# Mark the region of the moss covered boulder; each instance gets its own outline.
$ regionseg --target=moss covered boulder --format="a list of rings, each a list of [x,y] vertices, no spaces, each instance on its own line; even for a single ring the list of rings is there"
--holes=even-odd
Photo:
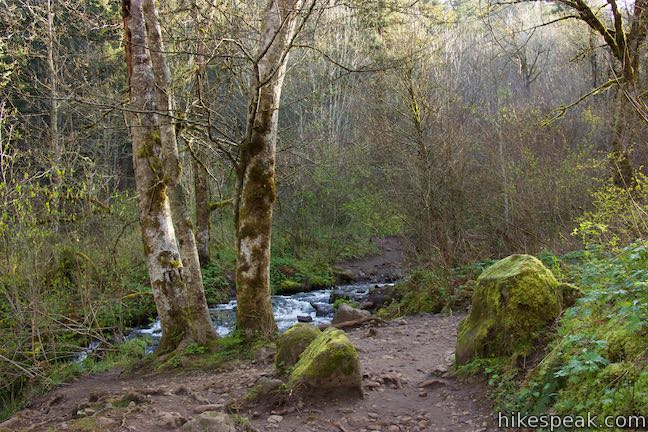
[[[342,330],[328,327],[318,338],[314,340],[302,354],[289,377],[289,385],[296,389],[314,389],[326,391],[333,391],[342,390],[349,394],[362,395],[361,384],[361,373],[358,352]]]
[[[472,299],[472,306],[469,316],[464,319],[459,328],[457,340],[456,359],[457,364],[464,364],[475,357],[498,356],[524,356],[532,350],[534,344],[546,329],[558,316],[561,310],[561,294],[558,282],[550,270],[545,267],[539,259],[529,255],[513,255],[501,260],[484,270],[478,279]]]
[[[283,369],[291,367],[298,361],[299,357],[313,341],[319,337],[322,333],[318,328],[308,324],[297,323],[280,336],[277,342],[277,351],[275,359],[275,366],[279,369]]]

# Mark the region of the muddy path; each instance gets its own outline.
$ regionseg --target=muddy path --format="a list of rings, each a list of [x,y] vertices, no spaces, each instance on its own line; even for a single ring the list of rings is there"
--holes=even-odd
[[[484,385],[460,382],[444,375],[451,362],[459,316],[421,315],[397,320],[382,326],[368,326],[347,331],[359,351],[363,373],[364,398],[360,399],[341,399],[295,400],[280,408],[254,405],[239,409],[237,430],[246,430],[243,424],[248,422],[247,430],[272,431],[324,431],[347,432],[378,431],[496,431]],[[274,376],[270,357],[232,364],[216,371],[202,371],[124,376],[114,371],[81,378],[35,400],[31,406],[0,426],[0,430],[23,431],[111,431],[115,432],[180,430],[182,424],[204,410],[232,412],[231,408],[260,378]]]

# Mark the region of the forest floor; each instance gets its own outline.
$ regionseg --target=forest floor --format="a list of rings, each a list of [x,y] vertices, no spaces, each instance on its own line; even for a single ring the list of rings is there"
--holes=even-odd
[[[462,316],[420,315],[395,320],[380,326],[366,326],[348,331],[349,337],[358,349],[363,370],[363,398],[343,398],[295,399],[280,407],[241,404],[244,396],[260,377],[274,377],[272,357],[269,353],[254,360],[236,361],[216,370],[202,371],[146,372],[123,374],[116,370],[80,378],[33,401],[31,406],[0,426],[0,430],[23,431],[111,431],[118,432],[179,430],[182,424],[206,410],[234,413],[240,430],[281,431],[323,431],[346,432],[379,431],[454,431],[461,432],[497,430],[484,385],[477,382],[461,382],[447,375],[455,345],[456,329]]]

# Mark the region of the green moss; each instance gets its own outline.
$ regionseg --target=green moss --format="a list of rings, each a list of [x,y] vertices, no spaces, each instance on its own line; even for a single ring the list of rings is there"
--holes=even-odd
[[[288,279],[286,279],[280,283],[276,291],[277,294],[288,295],[297,293],[305,291],[306,287],[304,283]]]
[[[388,318],[425,313],[453,312],[465,310],[469,304],[474,288],[474,280],[482,270],[484,264],[481,262],[465,266],[448,269],[415,269],[410,276],[396,285],[395,301],[378,311],[379,316]]]
[[[476,356],[504,355],[525,356],[531,352],[534,344],[542,335],[545,330],[558,316],[561,310],[561,301],[558,290],[558,283],[554,276],[537,258],[527,255],[514,255],[501,260],[485,270],[478,278],[474,293],[470,315],[461,323],[458,334],[456,361],[461,364]]]
[[[612,254],[599,250],[593,250],[577,261],[570,259],[564,276],[580,285],[581,299],[564,312],[556,332],[556,337],[548,347],[546,356],[531,370],[524,373],[525,380],[509,400],[508,410],[536,414],[554,412],[558,414],[585,415],[589,412],[600,416],[641,415],[648,411],[648,333],[646,329],[648,302],[646,283],[648,279],[648,245],[644,242],[638,242]]]
[[[298,323],[293,326],[280,336],[277,342],[277,351],[275,359],[275,366],[281,370],[291,367],[296,364],[300,356],[312,342],[320,336],[322,332],[318,328],[308,324]]]
[[[361,391],[361,377],[358,353],[343,331],[333,328],[329,328],[310,344],[300,357],[289,377],[289,385],[294,388],[303,387],[325,389],[348,389]]]
[[[351,300],[343,298],[340,298],[336,299],[333,305],[334,310],[337,310],[342,304],[346,304],[354,308],[359,308],[360,306],[358,302],[354,300]]]

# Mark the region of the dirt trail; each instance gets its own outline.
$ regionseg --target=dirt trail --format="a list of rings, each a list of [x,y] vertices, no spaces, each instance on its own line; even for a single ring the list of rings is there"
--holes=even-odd
[[[248,418],[255,429],[261,431],[318,431],[351,432],[374,431],[452,431],[463,432],[496,430],[492,423],[491,408],[482,385],[461,383],[451,378],[438,378],[450,366],[459,316],[422,315],[394,321],[382,327],[366,327],[347,331],[359,351],[363,372],[364,399],[350,400],[327,399],[307,402],[294,402],[274,412],[269,408],[254,406],[241,410],[239,414]],[[139,432],[177,430],[182,423],[196,416],[201,406],[211,405],[210,410],[224,411],[231,402],[240,398],[263,376],[273,376],[274,372],[270,361],[236,363],[218,371],[191,372],[172,374],[149,374],[128,378],[115,371],[82,378],[35,400],[31,406],[4,425],[10,431],[87,431]],[[108,400],[123,399],[122,403],[109,403]]]
[[[359,282],[363,281],[380,282],[389,282],[397,280],[403,276],[402,272],[406,259],[406,251],[407,249],[406,240],[401,237],[395,237],[390,236],[386,237],[373,238],[371,241],[379,251],[378,254],[357,259],[340,262],[336,263],[336,267],[345,271],[350,281]]]

